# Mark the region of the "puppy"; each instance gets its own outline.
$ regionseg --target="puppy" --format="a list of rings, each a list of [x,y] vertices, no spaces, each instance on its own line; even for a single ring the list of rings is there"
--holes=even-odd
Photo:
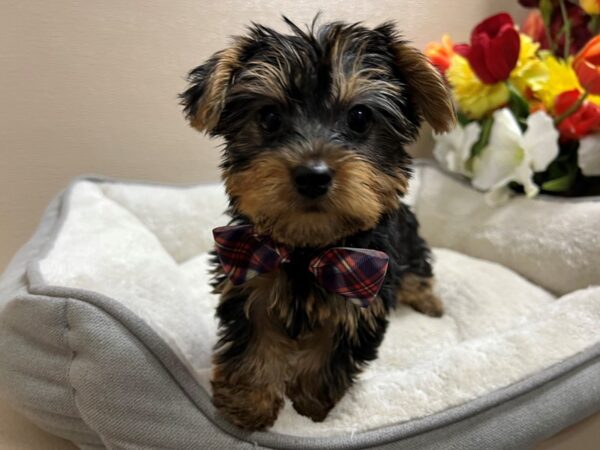
[[[432,291],[433,278],[428,245],[419,237],[417,219],[400,200],[407,190],[410,173],[410,158],[403,148],[416,139],[421,121],[426,119],[437,133],[452,128],[455,113],[445,82],[422,53],[403,42],[390,22],[373,29],[361,25],[336,22],[303,30],[284,17],[291,31],[286,35],[260,25],[253,25],[245,36],[236,37],[231,46],[213,55],[206,63],[189,72],[189,87],[180,97],[187,118],[195,129],[225,139],[221,171],[230,203],[231,225],[215,230],[216,248],[214,288],[221,296],[216,314],[220,322],[219,339],[214,352],[213,403],[224,417],[242,429],[257,430],[273,425],[287,395],[298,413],[322,422],[369,361],[375,359],[386,329],[388,313],[398,301],[430,316],[442,316],[442,304]]]

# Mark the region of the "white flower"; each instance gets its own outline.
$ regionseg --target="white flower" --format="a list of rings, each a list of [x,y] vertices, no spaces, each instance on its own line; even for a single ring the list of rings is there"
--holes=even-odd
[[[450,132],[442,134],[434,134],[434,138],[436,142],[435,146],[433,150],[433,154],[443,167],[450,171],[468,175],[469,173],[465,165],[471,154],[471,148],[476,143],[479,138],[481,127],[477,122],[473,122],[464,127],[458,125]]]
[[[578,164],[583,174],[587,176],[596,176],[600,175],[600,133],[599,133],[581,138],[578,150]]]
[[[496,204],[506,200],[509,193],[508,184],[514,181],[523,185],[526,195],[530,197],[536,196],[540,189],[533,181],[533,173],[544,171],[557,156],[559,152],[558,139],[559,133],[555,128],[551,117],[543,111],[539,111],[532,114],[527,118],[527,129],[524,134],[509,109],[505,108],[495,112],[493,116],[494,120],[488,144],[484,150],[473,160],[473,185],[482,190],[490,191],[486,198],[491,204]]]

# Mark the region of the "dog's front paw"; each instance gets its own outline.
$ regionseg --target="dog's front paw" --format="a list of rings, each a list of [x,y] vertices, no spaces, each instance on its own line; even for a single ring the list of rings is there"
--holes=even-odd
[[[301,415],[305,416],[309,418],[315,422],[323,422],[334,405],[329,405],[327,406],[319,404],[307,402],[298,401],[294,401],[293,406],[297,413]]]
[[[299,379],[294,383],[287,385],[286,393],[292,402],[294,408],[298,414],[305,416],[316,422],[323,422],[331,410],[335,406],[335,402],[331,397],[328,385],[316,383],[313,379],[306,383],[306,378],[303,380]]]
[[[240,428],[251,431],[262,430],[273,425],[283,404],[283,399],[281,394],[269,386],[246,386],[238,384],[230,384],[226,382],[212,381],[213,395],[213,403],[223,417],[230,422]]]
[[[411,305],[415,310],[424,314],[431,317],[439,317],[443,316],[444,310],[443,305],[440,299],[433,293],[428,293],[430,294],[423,295],[417,303]]]
[[[413,274],[408,274],[403,278],[400,286],[397,292],[397,297],[398,301],[410,306],[417,311],[432,317],[441,317],[444,312],[443,303],[433,291],[433,279],[420,277]]]

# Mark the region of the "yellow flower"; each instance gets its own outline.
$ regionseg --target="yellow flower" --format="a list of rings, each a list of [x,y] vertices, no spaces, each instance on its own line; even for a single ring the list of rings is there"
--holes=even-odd
[[[543,102],[546,109],[550,111],[553,109],[555,100],[557,96],[564,92],[572,90],[577,90],[583,93],[583,89],[578,80],[577,76],[572,67],[572,57],[566,61],[556,58],[551,53],[543,52],[542,58],[548,70],[549,75],[547,80],[536,93],[536,96]],[[587,101],[600,105],[600,96],[589,96]]]
[[[600,0],[580,0],[580,7],[587,13],[591,15],[595,15],[600,14]]]
[[[468,61],[460,55],[456,54],[452,56],[450,67],[449,67],[446,73],[448,79],[453,88],[453,93],[462,113],[468,117],[474,119],[478,119],[490,112],[507,103],[509,98],[509,93],[505,83],[487,84],[482,83],[473,71]]]
[[[525,98],[529,98],[531,94],[535,95],[548,83],[549,73],[546,63],[536,54],[539,48],[539,43],[535,43],[529,36],[520,33],[520,49],[519,58],[516,66],[511,73],[509,79],[512,84],[516,87]]]

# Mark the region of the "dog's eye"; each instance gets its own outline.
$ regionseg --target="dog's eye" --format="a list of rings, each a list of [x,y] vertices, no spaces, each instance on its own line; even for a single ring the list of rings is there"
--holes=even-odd
[[[370,109],[364,105],[357,105],[352,107],[348,113],[347,120],[348,125],[351,130],[357,133],[362,133],[366,132],[369,127],[372,118],[372,114]]]
[[[269,133],[273,133],[277,131],[281,128],[282,123],[282,119],[280,114],[277,109],[273,106],[266,106],[261,109],[259,113],[259,121],[260,125],[265,131]]]

